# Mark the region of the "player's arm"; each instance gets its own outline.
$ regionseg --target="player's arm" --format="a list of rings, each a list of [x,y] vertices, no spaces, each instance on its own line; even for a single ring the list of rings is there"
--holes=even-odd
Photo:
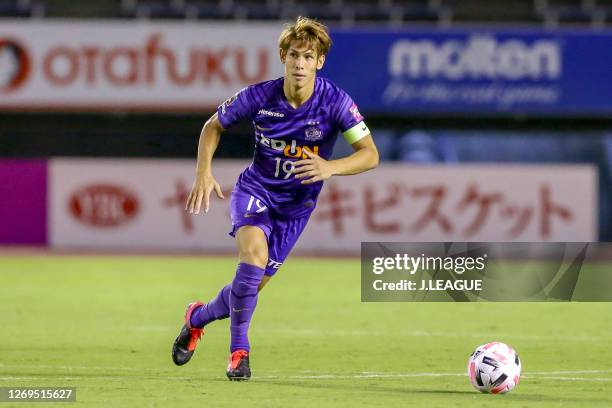
[[[220,186],[212,174],[212,159],[219,143],[221,134],[224,130],[218,119],[218,114],[214,113],[207,121],[204,125],[199,138],[196,173],[196,177],[186,203],[185,209],[192,213],[199,214],[203,200],[204,202],[204,213],[208,212],[209,207],[210,195],[213,189],[220,199],[224,199]]]
[[[305,178],[301,184],[309,184],[328,179],[332,176],[337,175],[349,175],[358,174],[372,169],[378,166],[379,160],[379,155],[371,134],[367,135],[358,139],[351,144],[355,152],[344,158],[328,161],[315,154],[310,152],[308,149],[304,149],[304,153],[310,158],[308,159],[295,162],[295,177],[299,179]]]
[[[370,134],[358,140],[351,144],[352,148],[354,149],[354,153],[344,158],[333,160],[329,162],[333,169],[333,175],[352,175],[367,171],[377,167],[379,163],[379,155],[371,134]]]

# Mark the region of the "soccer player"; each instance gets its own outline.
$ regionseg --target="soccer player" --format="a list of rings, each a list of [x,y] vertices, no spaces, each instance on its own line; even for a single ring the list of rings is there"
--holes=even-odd
[[[212,172],[212,158],[224,130],[242,120],[252,121],[255,135],[255,150],[252,164],[241,173],[230,197],[232,232],[237,242],[239,261],[233,281],[221,289],[215,298],[207,303],[193,302],[188,306],[183,326],[173,345],[172,354],[174,363],[181,366],[190,360],[206,326],[214,321],[230,317],[231,352],[227,373],[229,380],[246,380],[250,379],[248,328],[257,303],[258,294],[283,263],[304,229],[313,210],[324,180],[337,175],[353,175],[375,168],[378,163],[378,153],[370,133],[352,99],[329,80],[315,76],[322,67],[331,45],[331,40],[325,26],[311,19],[299,17],[295,23],[286,27],[279,37],[280,59],[284,67],[284,77],[248,86],[221,104],[214,115],[206,122],[200,135],[195,182],[187,199],[186,210],[196,214],[209,209],[209,198],[213,189],[219,198],[224,199],[221,189]],[[329,160],[339,130],[355,150],[350,156],[336,160]]]

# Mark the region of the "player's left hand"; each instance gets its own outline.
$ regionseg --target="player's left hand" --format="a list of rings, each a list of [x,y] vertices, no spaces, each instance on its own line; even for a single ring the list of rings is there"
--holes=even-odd
[[[309,158],[294,162],[295,167],[293,173],[295,174],[295,178],[300,179],[305,178],[300,184],[310,184],[329,179],[334,173],[334,169],[332,163],[311,152],[307,149],[303,149],[304,154]]]

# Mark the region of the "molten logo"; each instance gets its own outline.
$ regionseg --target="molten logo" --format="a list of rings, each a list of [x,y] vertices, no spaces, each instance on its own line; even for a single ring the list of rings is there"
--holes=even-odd
[[[29,76],[31,69],[31,63],[29,55],[26,49],[18,42],[12,39],[0,38],[0,93],[7,93],[12,92],[21,87],[26,81]]]
[[[539,80],[557,80],[562,74],[562,54],[559,42],[552,40],[537,40],[531,44],[519,38],[500,40],[492,36],[474,36],[464,40],[448,40],[438,43],[430,39],[412,40],[400,40],[392,45],[389,55],[389,70],[392,77],[397,78],[405,76],[412,79],[429,78],[427,79],[440,78],[451,80],[474,79],[497,79],[520,80],[524,79]]]
[[[73,194],[69,201],[69,207],[71,214],[81,222],[87,225],[95,227],[115,227],[126,223],[133,219],[137,214],[139,210],[139,205],[137,197],[132,193],[121,187],[115,185],[105,184],[97,184],[95,185],[89,185],[78,190]]]

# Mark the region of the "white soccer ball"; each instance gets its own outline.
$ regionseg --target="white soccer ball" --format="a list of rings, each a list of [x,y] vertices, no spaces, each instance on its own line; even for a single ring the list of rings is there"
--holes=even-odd
[[[519,381],[521,373],[521,362],[518,355],[514,349],[504,343],[498,342],[491,342],[480,346],[472,353],[469,359],[467,368],[470,381],[475,389],[483,393],[503,394],[508,392],[515,388]]]

